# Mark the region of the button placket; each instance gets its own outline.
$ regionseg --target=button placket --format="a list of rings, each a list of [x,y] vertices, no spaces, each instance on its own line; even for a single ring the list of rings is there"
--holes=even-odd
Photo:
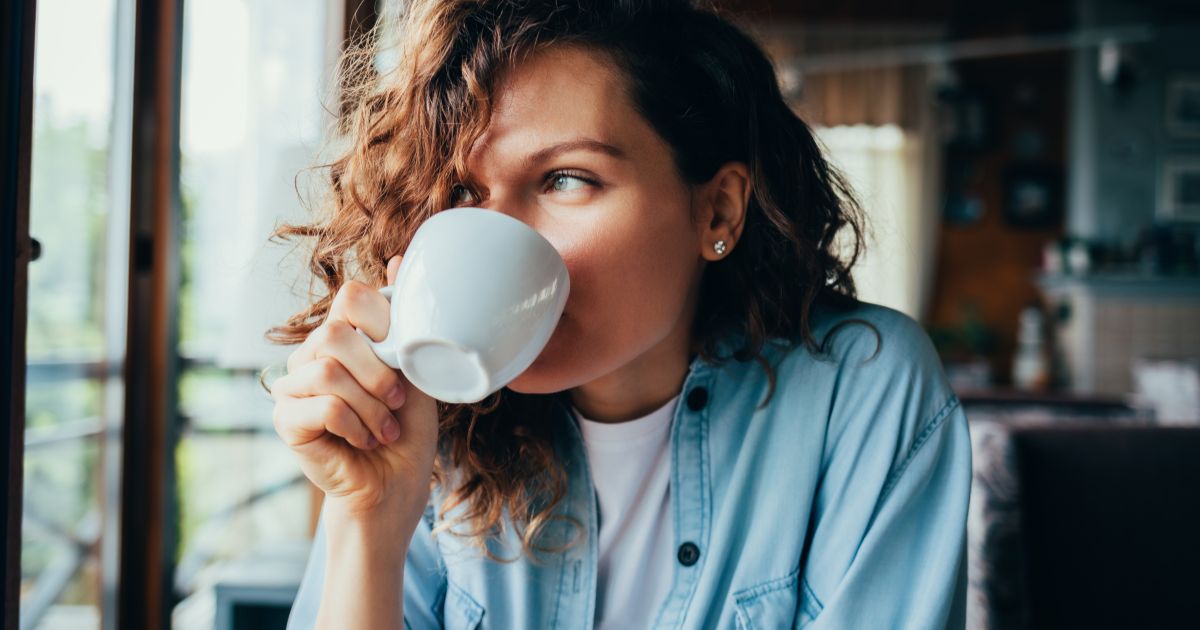
[[[682,404],[677,408],[672,437],[671,509],[674,526],[674,539],[679,546],[676,551],[677,570],[669,597],[665,600],[654,623],[655,627],[679,627],[696,588],[702,563],[701,547],[707,545],[710,531],[711,488],[708,455],[708,419],[713,379],[712,369],[697,359],[684,384]]]

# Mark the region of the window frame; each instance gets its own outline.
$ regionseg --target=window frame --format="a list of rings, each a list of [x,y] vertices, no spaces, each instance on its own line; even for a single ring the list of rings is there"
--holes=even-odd
[[[131,143],[128,168],[130,189],[125,354],[122,369],[124,392],[120,438],[120,490],[116,558],[105,561],[117,563],[115,600],[105,595],[104,625],[135,629],[168,627],[174,604],[174,549],[178,538],[174,454],[182,422],[175,386],[185,360],[178,353],[178,317],[182,204],[180,193],[180,120],[184,0],[134,0]],[[10,417],[0,435],[0,451],[5,455],[0,484],[5,512],[0,529],[5,541],[0,553],[4,574],[3,606],[0,610],[0,627],[19,627],[22,502],[25,441],[26,331],[28,316],[28,265],[36,259],[38,246],[29,233],[29,192],[31,166],[34,47],[36,0],[13,0],[0,6],[0,87],[18,98],[0,100],[0,233],[12,236],[0,239],[0,351],[12,359],[0,363],[0,402]],[[343,47],[372,29],[380,11],[373,0],[343,0]],[[67,368],[95,371],[96,366],[79,365]]]
[[[20,592],[21,529],[25,409],[25,344],[27,317],[27,269],[35,248],[29,236],[29,197],[33,88],[33,60],[36,7],[36,0],[13,0],[0,6],[0,83],[3,93],[17,96],[0,100],[0,234],[11,235],[0,240],[0,322],[0,348],[11,360],[0,361],[0,401],[9,419],[0,433],[0,450],[7,465],[1,468],[0,490],[3,494],[4,516],[0,524],[0,535],[4,542],[0,550],[0,562],[4,570],[3,604],[0,608],[0,627],[17,627]]]
[[[119,559],[117,594],[117,628],[168,628],[172,606],[173,551],[178,525],[173,506],[175,470],[172,461],[176,407],[175,380],[180,370],[176,344],[178,333],[179,242],[181,209],[179,193],[179,125],[183,0],[137,0],[135,11],[132,99],[132,126],[128,290],[124,411],[122,436]]]

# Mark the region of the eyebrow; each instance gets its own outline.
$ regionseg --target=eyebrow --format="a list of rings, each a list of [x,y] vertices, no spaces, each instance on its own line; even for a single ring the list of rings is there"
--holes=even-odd
[[[548,160],[563,153],[580,150],[602,153],[617,159],[625,160],[629,158],[623,150],[611,144],[588,138],[580,138],[545,147],[539,150],[526,158],[526,164],[531,165]]]

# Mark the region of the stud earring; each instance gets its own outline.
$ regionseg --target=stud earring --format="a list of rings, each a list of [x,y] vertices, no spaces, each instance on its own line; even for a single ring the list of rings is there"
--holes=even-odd
[[[724,254],[726,250],[726,244],[724,240],[717,240],[713,245],[714,250],[716,254],[720,256]]]

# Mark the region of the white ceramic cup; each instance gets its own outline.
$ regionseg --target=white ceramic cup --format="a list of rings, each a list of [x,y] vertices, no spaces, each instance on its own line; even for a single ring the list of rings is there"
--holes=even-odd
[[[391,301],[390,327],[386,338],[376,343],[360,330],[380,359],[394,369],[400,369],[412,384],[435,399],[453,403],[476,403],[508,384],[531,365],[549,340],[565,308],[570,284],[566,265],[550,242],[524,223],[501,212],[476,208],[455,208],[436,213],[419,227],[404,255],[393,285],[379,290]]]

